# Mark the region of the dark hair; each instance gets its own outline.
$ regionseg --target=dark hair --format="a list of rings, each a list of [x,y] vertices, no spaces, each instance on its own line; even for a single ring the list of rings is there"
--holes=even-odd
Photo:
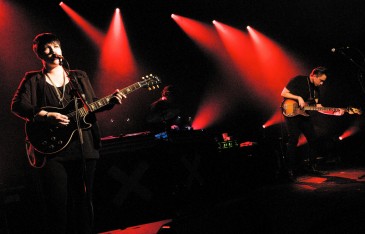
[[[320,66],[315,68],[314,68],[311,73],[311,75],[322,76],[320,75],[326,74],[327,76],[328,72],[328,69],[326,67]]]
[[[40,33],[42,34],[38,34],[33,40],[33,48],[32,46],[34,53],[38,56],[36,57],[41,58],[41,56],[40,56],[44,47],[44,45],[49,44],[47,43],[57,42],[60,46],[61,44],[59,38],[55,35],[51,33]]]

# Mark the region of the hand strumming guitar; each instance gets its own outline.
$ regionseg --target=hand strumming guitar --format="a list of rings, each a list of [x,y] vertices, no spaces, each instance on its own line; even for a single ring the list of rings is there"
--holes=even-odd
[[[62,125],[67,126],[70,122],[69,118],[67,116],[57,112],[48,112],[44,110],[42,110],[36,115],[35,120],[36,121],[41,121],[49,123],[55,125],[59,124]]]

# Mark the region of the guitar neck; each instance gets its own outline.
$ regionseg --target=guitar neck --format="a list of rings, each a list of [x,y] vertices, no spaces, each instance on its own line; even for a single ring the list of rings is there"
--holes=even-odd
[[[110,99],[113,97],[114,93],[113,93],[94,102],[82,107],[77,110],[77,114],[82,117],[86,116],[89,112],[94,112],[110,103]],[[120,90],[119,93],[126,95],[137,90],[142,87],[144,86],[139,82],[137,82],[127,87]],[[73,112],[68,114],[69,117],[73,117],[76,115],[76,111]]]
[[[320,107],[310,106],[306,106],[302,109],[306,110],[319,111],[335,111],[341,109],[343,109],[343,108],[326,107]],[[346,109],[344,109],[344,110],[346,111]]]
[[[113,93],[92,103],[88,104],[89,111],[92,112],[93,112],[109,104],[110,103],[110,99],[113,97],[114,93]],[[127,87],[120,90],[119,93],[126,95],[135,91],[142,87],[144,87],[139,83],[141,82],[137,82]]]

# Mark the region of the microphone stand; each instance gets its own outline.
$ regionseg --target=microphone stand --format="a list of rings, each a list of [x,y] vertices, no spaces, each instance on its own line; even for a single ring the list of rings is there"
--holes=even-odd
[[[346,58],[359,69],[360,73],[360,75],[358,75],[358,80],[359,82],[363,93],[365,94],[365,87],[362,79],[361,78],[363,77],[362,74],[365,73],[365,67],[364,67],[360,64],[357,62],[351,57],[342,50],[340,50],[340,53]],[[363,55],[361,52],[360,54],[363,56]]]
[[[362,91],[364,95],[365,93],[365,88],[363,79],[363,75],[365,72],[365,68],[362,66],[351,57],[342,50],[341,49],[341,54],[346,58],[359,69],[358,80]],[[362,179],[365,178],[365,174],[358,176],[358,179]],[[359,50],[358,52],[364,57],[364,56]],[[364,60],[365,62],[365,57]]]
[[[67,60],[63,58],[67,65],[67,68],[64,69],[70,80],[71,88],[71,93],[73,97],[74,101],[75,117],[79,138],[81,154],[82,164],[82,177],[85,195],[87,196],[88,205],[90,206],[90,213],[89,213],[91,229],[92,231],[94,224],[94,211],[92,201],[92,197],[90,189],[87,183],[88,179],[85,156],[84,142],[83,133],[80,122],[80,115],[78,111],[79,108],[78,103],[78,98],[84,106],[88,106],[86,101],[85,96],[82,91],[76,76],[70,73],[70,68],[69,64]],[[64,64],[62,60],[60,63],[63,67]]]

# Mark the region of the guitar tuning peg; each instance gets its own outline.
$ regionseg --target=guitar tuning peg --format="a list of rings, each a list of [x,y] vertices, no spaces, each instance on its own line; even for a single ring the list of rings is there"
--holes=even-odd
[[[158,89],[159,87],[159,85],[155,85],[157,86]]]
[[[144,78],[146,77],[142,77],[142,80],[146,79]]]
[[[148,87],[148,90],[151,91],[151,87]]]

